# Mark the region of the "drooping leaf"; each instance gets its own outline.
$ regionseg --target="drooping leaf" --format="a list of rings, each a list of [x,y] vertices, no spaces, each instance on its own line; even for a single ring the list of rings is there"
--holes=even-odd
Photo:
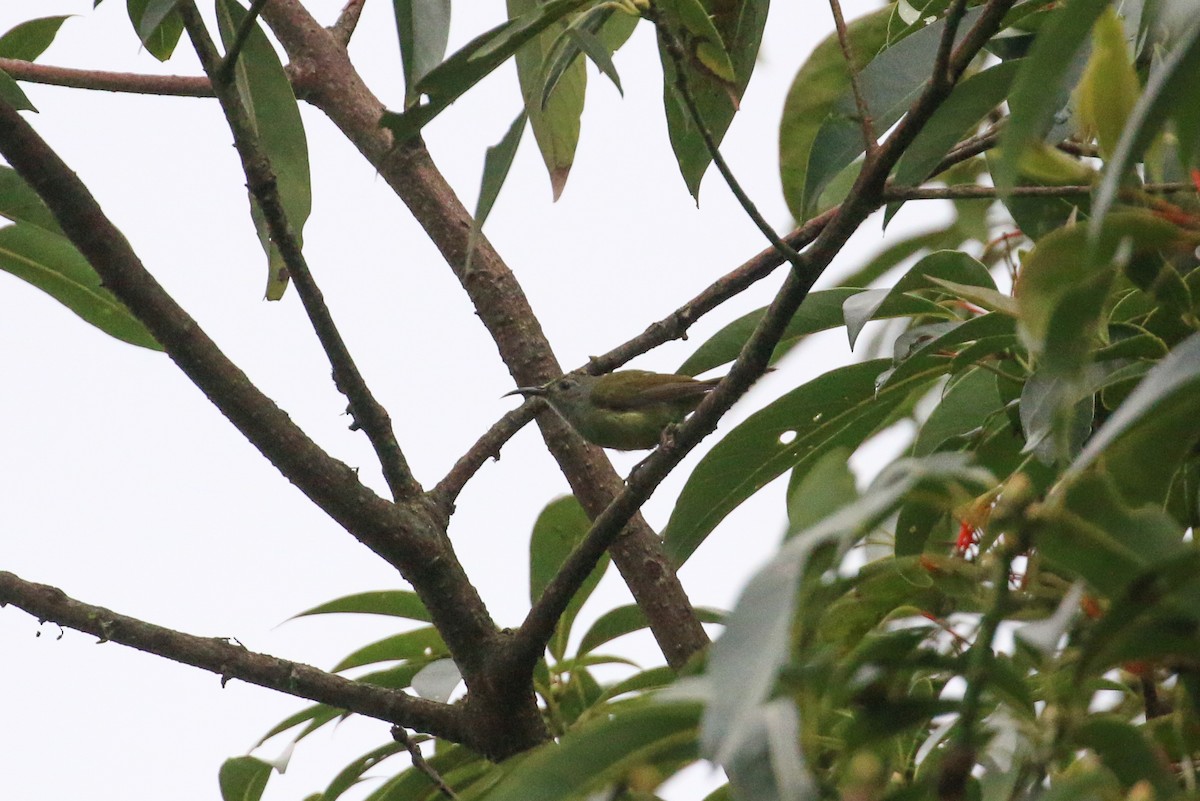
[[[391,130],[398,145],[416,134],[455,100],[502,64],[520,48],[547,28],[585,5],[589,0],[551,0],[520,17],[510,20],[476,37],[426,74],[417,84],[416,91],[427,99],[401,113],[385,112],[380,123]]]
[[[61,229],[49,209],[33,189],[10,167],[0,165],[0,216],[15,222],[28,224],[52,234],[64,236]]]
[[[545,105],[558,82],[583,53],[597,65],[598,69],[612,81],[623,96],[623,90],[611,56],[631,35],[638,21],[638,17],[610,6],[600,5],[588,9],[573,19],[554,41],[546,57],[541,102]]]
[[[144,47],[159,61],[166,61],[171,57],[184,29],[182,18],[176,9],[180,0],[127,0],[127,11],[133,27]]]
[[[442,62],[448,42],[451,8],[451,0],[393,0],[393,7],[401,53],[402,70],[405,84],[405,108],[415,104],[419,96],[417,86],[423,77]]]
[[[572,494],[554,500],[543,509],[534,525],[530,543],[530,603],[536,603],[552,580],[569,554],[579,543],[591,527],[591,520]],[[580,587],[560,618],[549,647],[556,660],[561,660],[564,656],[572,624],[579,610],[595,588],[607,568],[609,559],[606,554]]]
[[[1108,159],[1115,148],[1140,92],[1140,84],[1127,47],[1123,25],[1113,8],[1109,7],[1098,19],[1093,29],[1091,53],[1076,91],[1076,112],[1083,142],[1096,139],[1102,159]]]
[[[0,57],[33,62],[50,46],[62,24],[70,16],[52,16],[25,21],[0,36]]]
[[[683,79],[699,110],[699,114],[715,143],[721,142],[730,124],[756,64],[770,0],[671,0],[660,7],[668,25],[682,41],[686,61]],[[681,174],[691,195],[697,200],[701,181],[712,159],[700,129],[692,119],[679,94],[675,61],[660,40],[659,49],[664,77],[664,102],[669,136]]]
[[[1005,189],[1015,184],[1024,149],[1033,142],[1041,140],[1053,124],[1055,115],[1068,101],[1069,89],[1083,68],[1083,61],[1079,57],[1081,49],[1096,21],[1108,5],[1108,0],[1077,0],[1059,6],[1041,28],[1016,77],[1010,98],[1011,114],[1001,141],[1003,156],[993,171],[996,184]]]
[[[29,222],[19,222],[0,229],[0,269],[16,276],[49,294],[85,321],[116,338],[134,345],[155,350],[163,349],[140,321],[114,296],[102,286],[101,280],[86,260],[65,237]],[[7,209],[5,216],[15,212]]]
[[[806,383],[750,417],[722,439],[698,464],[682,490],[663,535],[665,548],[676,565],[682,564],[726,515],[789,468],[803,475],[828,451],[835,448],[855,448],[867,439],[909,395],[936,379],[944,369],[935,365],[880,390],[875,383],[888,362],[877,360],[839,368]]]
[[[273,47],[257,22],[247,38],[235,65],[235,81],[242,104],[249,115],[261,146],[269,161],[276,180],[276,188],[290,227],[301,246],[303,229],[311,210],[311,184],[307,141],[297,102],[287,75]],[[261,244],[268,257],[268,275],[266,296],[270,301],[281,298],[288,282],[288,275],[278,248],[272,243],[270,233],[257,201],[251,196],[251,212]],[[234,0],[217,0],[217,15],[222,41],[227,48],[246,17],[246,11]]]
[[[1194,412],[1200,402],[1200,334],[1194,334],[1178,346],[1146,375],[1131,394],[1097,431],[1063,477],[1068,481],[1098,461],[1115,478],[1125,498],[1131,503],[1162,502],[1170,485],[1169,480],[1200,435],[1200,427]]]
[[[347,765],[334,777],[321,795],[321,801],[334,801],[361,780],[363,773],[379,764],[386,759],[396,754],[407,750],[403,744],[398,742],[390,742],[372,750],[357,758]]]
[[[271,765],[254,757],[244,756],[226,760],[221,767],[219,773],[219,785],[223,801],[260,801],[272,769]]]
[[[583,61],[577,60],[563,71],[549,95],[543,96],[545,66],[557,36],[568,28],[566,20],[553,23],[517,50],[515,56],[519,81],[527,115],[549,175],[554,199],[560,197],[572,165],[580,133],[580,124],[586,89],[586,70]],[[507,0],[509,19],[518,19],[536,12],[540,5],[538,0]]]
[[[28,98],[18,84],[7,72],[0,70],[0,99],[18,111],[30,111],[37,112],[36,108]]]

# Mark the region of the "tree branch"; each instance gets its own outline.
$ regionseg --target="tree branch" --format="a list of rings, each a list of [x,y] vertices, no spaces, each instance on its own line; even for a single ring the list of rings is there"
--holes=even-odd
[[[971,199],[997,199],[1003,196],[1046,198],[1088,196],[1092,193],[1095,187],[1091,185],[1047,186],[1017,186],[1002,192],[994,187],[978,185],[956,185],[943,187],[923,186],[903,186],[889,185],[882,194],[885,202],[936,199],[956,200]],[[1197,188],[1189,182],[1173,182],[1157,184],[1149,184],[1125,191],[1122,196],[1128,199],[1135,199],[1138,194],[1153,195],[1165,195],[1198,192]]]
[[[344,48],[348,47],[351,38],[356,28],[366,0],[348,0],[334,25],[329,28],[330,33],[339,44]]]
[[[367,89],[332,36],[316,23],[297,0],[277,0],[264,8],[264,16],[291,57],[293,77],[311,103],[322,109],[358,148],[412,212],[453,269],[518,385],[539,384],[563,373],[518,282],[484,236],[477,236],[470,271],[466,270],[471,217],[433,163],[419,137],[396,147],[389,132],[378,124],[384,107]],[[638,605],[643,609],[669,664],[680,667],[709,641],[655,533],[639,518],[631,521],[626,535],[618,539],[611,552]],[[539,420],[550,449],[584,508],[594,517],[621,491],[622,482],[598,448],[588,446],[555,415],[540,415]]]
[[[410,696],[404,692],[361,683],[302,664],[251,651],[225,638],[199,637],[139,620],[70,598],[57,587],[26,581],[11,573],[0,570],[0,606],[11,604],[38,619],[96,636],[103,642],[109,641],[221,675],[222,683],[235,679],[410,728],[472,747],[473,735],[461,708]]]
[[[498,632],[480,597],[467,578],[432,510],[419,501],[400,507],[379,497],[359,481],[354,470],[326,453],[248,379],[148,273],[122,234],[113,226],[84,185],[12,106],[0,100],[0,154],[45,202],[66,235],[101,277],[105,287],[130,309],[164,347],[168,355],[245,437],[289,480],[352,535],[398,569],[420,595],[465,677],[478,676]]]
[[[0,69],[16,80],[48,85],[135,94],[196,97],[213,97],[210,81],[205,76],[164,76],[69,68],[40,64],[12,58],[0,58]]]
[[[395,500],[414,498],[424,491],[413,476],[395,436],[388,413],[374,397],[341,336],[308,265],[279,196],[276,177],[268,158],[260,146],[256,131],[232,81],[232,72],[226,72],[229,56],[222,62],[193,2],[188,1],[177,6],[204,69],[210,77],[233,135],[250,191],[263,215],[270,231],[272,244],[279,250],[314,330],[331,365],[335,384],[348,399],[350,412],[369,440],[380,462],[385,479]],[[253,28],[243,25],[239,32]],[[230,53],[235,56],[237,52],[231,45]]]

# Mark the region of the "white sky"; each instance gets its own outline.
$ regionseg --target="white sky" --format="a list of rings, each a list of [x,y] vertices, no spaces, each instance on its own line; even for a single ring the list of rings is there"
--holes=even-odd
[[[398,630],[394,620],[341,616],[279,624],[304,608],[353,592],[402,586],[393,571],[338,528],[281,477],[163,356],[117,342],[89,327],[42,293],[0,273],[0,569],[57,586],[78,599],[195,634],[236,638],[250,648],[328,668],[350,650]],[[765,245],[711,170],[697,211],[676,171],[663,124],[660,69],[649,32],[641,29],[616,57],[626,96],[593,72],[578,161],[557,205],[529,132],[486,230],[525,288],[560,359],[569,369],[635,335]],[[227,127],[212,100],[139,97],[24,85],[39,110],[31,122],[81,176],[151,270],[253,380],[324,446],[381,487],[366,439],[352,431],[294,291],[274,305],[261,300],[265,271]],[[17,609],[0,609],[0,683],[6,700],[0,722],[0,779],[5,797],[30,801],[73,798],[214,799],[218,766],[307,702],[201,672],[37,621]],[[398,437],[419,479],[430,486],[514,400],[500,398],[513,384],[454,277],[399,201],[319,112],[303,106],[313,168],[314,210],[305,232],[308,260],[370,385],[392,413]],[[461,497],[450,531],[462,559],[500,625],[517,625],[527,609],[527,540],[537,512],[566,486],[531,425],[478,474]],[[777,130],[784,94],[799,64],[832,26],[825,2],[791,0],[772,9],[759,66],[723,148],[760,208],[782,230],[788,225],[777,176]],[[9,0],[0,5],[0,32],[30,17],[75,13],[41,62],[127,71],[197,74],[186,43],[165,67],[140,51],[120,0],[91,9],[92,0]],[[499,140],[519,106],[514,71],[508,65],[457,103],[426,131],[433,157],[470,208],[474,206],[484,149]],[[778,485],[731,516],[686,566],[682,576],[695,603],[729,607],[745,577],[774,549],[784,517]],[[298,798],[321,789],[343,764],[387,739],[385,723],[356,719],[303,741],[286,775],[272,777],[266,799]],[[350,51],[375,92],[398,107],[403,92],[390,2],[370,0]],[[721,431],[777,395],[849,357],[843,334],[835,332],[800,350],[737,407]],[[636,361],[638,367],[670,371],[722,324],[768,301],[780,279],[774,277],[694,326],[690,342],[670,344]],[[502,3],[456,8],[451,48],[500,20]],[[612,571],[585,610],[575,632],[629,597]],[[646,508],[653,525],[664,523],[695,455],[665,483]],[[834,268],[850,269],[881,244],[879,225],[871,223]],[[647,635],[614,649],[650,665],[662,662]],[[910,204],[891,232],[929,224],[930,205]],[[308,6],[325,24],[334,21],[341,1],[312,0]],[[876,4],[845,2],[848,18]],[[616,455],[623,472],[641,456]],[[361,799],[372,782],[345,797]]]

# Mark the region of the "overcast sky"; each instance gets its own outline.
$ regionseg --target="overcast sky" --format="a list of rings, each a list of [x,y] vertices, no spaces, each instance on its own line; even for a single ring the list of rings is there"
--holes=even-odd
[[[392,570],[337,527],[272,469],[164,356],[118,342],[84,324],[48,297],[5,273],[0,276],[0,569],[60,587],[72,597],[190,633],[235,638],[249,648],[327,668],[356,647],[397,631],[396,621],[342,616],[282,623],[300,610],[352,592],[404,586]],[[637,334],[766,245],[713,171],[706,178],[697,210],[674,166],[663,121],[661,75],[650,31],[641,29],[615,58],[626,97],[593,70],[576,166],[557,205],[529,133],[486,231],[525,288],[562,363],[571,368]],[[28,118],[90,188],[154,274],[255,382],[325,447],[382,487],[366,439],[352,431],[294,291],[277,304],[262,301],[265,269],[228,130],[212,100],[138,97],[25,84],[40,113]],[[76,798],[213,800],[218,766],[307,702],[204,673],[46,624],[12,608],[0,610],[0,682],[5,688],[5,713],[0,721],[0,767],[5,797],[30,801]],[[429,487],[515,399],[499,397],[514,386],[454,277],[403,206],[318,111],[303,107],[313,172],[314,209],[304,234],[308,260],[369,383],[391,413],[399,439],[419,479]],[[518,625],[527,608],[527,541],[537,511],[567,488],[532,425],[504,448],[502,461],[486,465],[463,493],[450,531],[461,558],[500,625]],[[777,130],[784,94],[798,66],[832,25],[825,3],[793,0],[773,7],[758,67],[723,149],[768,220],[788,229],[777,172]],[[199,73],[186,43],[166,66],[140,51],[120,0],[9,0],[0,5],[0,32],[37,15],[74,14],[41,62],[136,72]],[[506,65],[426,129],[432,155],[469,208],[475,203],[484,150],[500,138],[518,109],[515,70]],[[778,485],[733,514],[684,568],[683,579],[696,604],[729,607],[742,581],[777,546],[784,516]],[[339,767],[387,738],[385,723],[356,719],[303,741],[286,775],[272,777],[267,799],[295,799],[322,789]],[[403,94],[390,2],[369,0],[350,53],[375,93],[397,108]],[[797,352],[734,410],[719,432],[791,387],[851,357],[842,332],[832,332]],[[695,325],[690,341],[661,347],[632,365],[669,372],[718,327],[769,300],[781,277],[775,276]],[[502,3],[456,7],[451,48],[500,20]],[[612,570],[582,615],[576,631],[629,596]],[[664,523],[695,455],[652,498],[646,513],[656,528]],[[849,270],[883,242],[877,221],[860,232],[834,269]],[[662,661],[647,635],[613,648],[651,665]],[[341,1],[313,0],[306,5],[326,24],[335,20]],[[890,233],[930,224],[911,203]],[[641,455],[618,454],[617,469],[627,471]],[[875,4],[845,2],[848,18]],[[273,740],[260,754],[272,757],[284,744]],[[667,795],[694,798],[690,784]]]

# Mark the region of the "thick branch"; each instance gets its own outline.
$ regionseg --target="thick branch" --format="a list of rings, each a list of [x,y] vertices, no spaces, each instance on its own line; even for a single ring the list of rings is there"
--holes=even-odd
[[[161,343],[172,360],[276,468],[345,529],[399,570],[423,599],[465,677],[478,672],[498,631],[457,561],[433,511],[418,503],[396,507],[360,483],[354,470],[327,454],[245,376],[145,269],[122,234],[113,226],[84,185],[11,105],[0,101],[0,153],[47,205],[65,233],[101,277],[106,288],[125,304]]]
[[[410,209],[460,280],[518,385],[538,384],[563,373],[518,282],[484,236],[478,237],[470,271],[465,270],[471,218],[417,139],[395,148],[390,133],[379,125],[384,106],[367,90],[336,40],[314,22],[298,0],[277,0],[266,5],[264,16],[291,57],[293,77],[309,101],[324,111],[358,148]],[[613,547],[613,557],[671,665],[678,667],[709,642],[654,532],[637,517]],[[553,414],[539,417],[550,448],[584,508],[594,517],[620,492],[622,482],[598,448],[588,446]]]
[[[205,72],[210,76],[233,135],[250,191],[263,215],[269,229],[272,243],[278,250],[293,280],[307,315],[331,365],[335,384],[347,398],[354,421],[364,431],[380,462],[383,474],[395,500],[417,497],[423,490],[413,476],[397,441],[388,413],[375,398],[343,340],[305,258],[280,197],[274,172],[267,156],[261,147],[255,128],[226,69],[238,53],[232,46],[224,61],[219,57],[193,2],[186,2],[177,6]],[[238,30],[247,36],[251,26],[243,25]],[[251,8],[260,10],[262,1]]]
[[[399,691],[364,684],[302,664],[251,651],[225,638],[199,637],[132,618],[70,598],[57,587],[25,581],[12,573],[0,571],[0,606],[11,604],[42,621],[48,621],[141,651],[219,674],[223,682],[235,679],[410,728],[471,747],[472,734],[461,708],[413,697]]]

